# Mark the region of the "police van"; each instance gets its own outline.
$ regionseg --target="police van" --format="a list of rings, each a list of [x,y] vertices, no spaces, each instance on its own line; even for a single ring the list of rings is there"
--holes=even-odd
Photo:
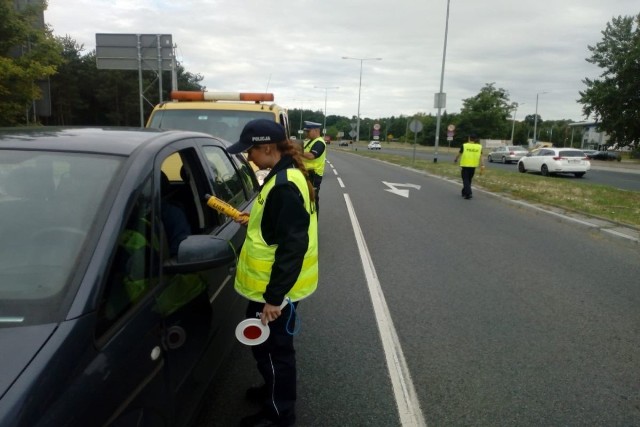
[[[153,110],[147,123],[147,127],[153,128],[197,131],[216,136],[232,143],[237,141],[245,124],[254,119],[265,119],[272,120],[283,125],[288,136],[290,132],[287,113],[285,109],[273,103],[275,96],[271,93],[240,93],[218,92],[182,91],[171,91],[170,96],[171,101],[158,104]]]

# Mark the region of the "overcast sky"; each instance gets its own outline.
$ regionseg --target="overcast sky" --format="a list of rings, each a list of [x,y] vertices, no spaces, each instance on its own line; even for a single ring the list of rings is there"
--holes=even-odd
[[[44,18],[57,36],[69,36],[85,47],[86,52],[95,49],[95,33],[171,34],[177,47],[177,59],[190,72],[204,76],[203,83],[209,91],[273,91],[276,103],[285,107],[324,110],[326,93],[327,113],[351,117],[357,115],[360,69],[362,63],[360,116],[373,118],[436,112],[433,97],[440,89],[447,6],[447,0],[288,0],[50,0]],[[590,56],[588,49],[602,39],[602,32],[613,17],[640,14],[639,0],[542,0],[525,2],[516,0],[451,0],[443,90],[447,97],[447,112],[460,112],[463,100],[475,96],[487,82],[508,91],[511,101],[519,103],[516,120],[535,112],[538,93],[538,112],[543,120],[569,119],[583,121],[581,104],[576,103],[585,77],[597,77],[602,70],[584,60]],[[344,60],[344,56],[356,58],[383,58],[379,60]]]

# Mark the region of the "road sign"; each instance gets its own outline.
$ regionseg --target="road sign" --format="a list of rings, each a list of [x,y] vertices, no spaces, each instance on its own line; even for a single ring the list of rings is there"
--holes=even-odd
[[[172,34],[109,34],[97,33],[96,38],[96,68],[101,69],[126,70],[136,70],[140,67],[144,70],[172,70],[173,51]]]
[[[448,124],[447,130],[453,132],[455,129],[455,125],[451,124],[449,126]]]
[[[373,129],[376,130],[380,130],[381,127],[380,124],[377,123],[373,125]]]
[[[349,132],[349,134],[352,138],[356,136],[357,132],[356,134],[356,131],[353,130]]]
[[[416,133],[421,131],[423,129],[423,125],[422,124],[419,120],[415,119],[409,123],[409,128],[412,132]]]

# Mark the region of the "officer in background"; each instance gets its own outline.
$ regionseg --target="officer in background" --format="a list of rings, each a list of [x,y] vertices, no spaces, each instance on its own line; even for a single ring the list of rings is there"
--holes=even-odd
[[[306,137],[303,143],[303,162],[309,174],[310,179],[315,191],[315,207],[317,213],[319,210],[319,193],[325,166],[326,154],[326,144],[324,140],[320,135],[321,124],[308,121],[304,121],[304,129]]]
[[[479,141],[475,135],[470,135],[468,141],[462,145],[458,154],[453,161],[456,163],[460,157],[461,176],[463,184],[462,195],[465,199],[472,199],[472,194],[471,184],[475,173],[476,168],[480,165],[481,167],[481,174],[484,167],[484,163],[482,157],[482,147]]]

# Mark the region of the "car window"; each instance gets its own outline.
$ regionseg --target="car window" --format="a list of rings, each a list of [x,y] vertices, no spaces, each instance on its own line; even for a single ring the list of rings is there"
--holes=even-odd
[[[234,167],[225,150],[220,147],[214,146],[202,146],[212,173],[211,184],[214,190],[215,195],[235,207],[238,208],[244,205],[248,200],[244,190],[242,179]]]
[[[211,192],[200,158],[193,147],[189,147],[175,152],[169,148],[159,157],[161,171],[167,178],[165,190],[171,190],[166,200],[181,208],[186,214],[192,233],[196,234],[207,233],[222,223],[216,212],[206,207],[203,200],[205,194]]]
[[[0,154],[0,319],[0,327],[5,327],[58,321],[66,310],[66,305],[75,294],[75,289],[72,279],[85,254],[92,228],[100,216],[107,192],[123,161],[121,157],[101,155],[57,152],[2,150]]]
[[[152,180],[150,176],[145,179],[140,192],[137,196],[132,210],[126,219],[124,229],[119,232],[118,243],[111,264],[106,284],[98,311],[97,336],[101,335],[115,323],[137,303],[143,299],[158,283],[158,269],[151,267],[159,265],[160,255],[160,235],[153,227]]]
[[[564,150],[566,151],[561,151],[560,154],[563,157],[583,157],[585,156],[583,152],[582,151],[574,150]]]
[[[243,183],[246,194],[247,201],[248,200],[252,199],[259,190],[258,183],[256,179],[256,175],[250,165],[241,154],[237,155],[231,156],[233,162],[240,176]]]

